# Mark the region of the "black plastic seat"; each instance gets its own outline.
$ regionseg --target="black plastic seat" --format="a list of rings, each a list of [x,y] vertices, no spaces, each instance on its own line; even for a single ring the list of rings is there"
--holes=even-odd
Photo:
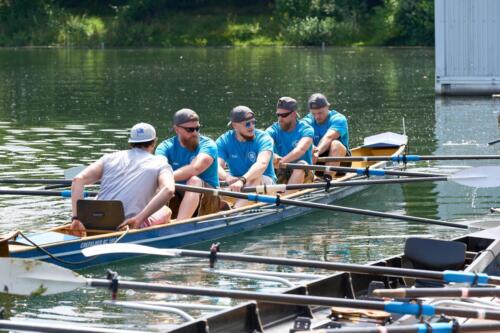
[[[434,270],[438,271],[449,270],[459,270],[464,269],[466,253],[466,244],[459,242],[422,238],[409,238],[406,242],[404,253],[406,260],[410,263],[413,268],[417,269]],[[444,283],[432,280],[424,280],[416,279],[416,287],[442,287]]]

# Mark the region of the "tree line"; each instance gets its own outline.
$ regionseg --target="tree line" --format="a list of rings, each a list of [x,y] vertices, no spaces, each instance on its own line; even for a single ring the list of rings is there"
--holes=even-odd
[[[350,46],[355,45],[432,46],[434,42],[434,0],[230,0],[12,0],[0,0],[0,46],[28,46],[129,47],[209,46],[232,45],[296,45],[317,46],[321,45]]]

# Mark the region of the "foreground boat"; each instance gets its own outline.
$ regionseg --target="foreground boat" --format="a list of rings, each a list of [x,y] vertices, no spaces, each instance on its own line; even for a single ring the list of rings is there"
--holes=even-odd
[[[500,285],[499,268],[500,256],[500,226],[448,241],[423,238],[408,238],[403,255],[391,257],[368,265],[344,264],[286,258],[274,258],[287,262],[279,265],[296,266],[321,267],[328,265],[343,265],[346,272],[319,278],[303,285],[290,287],[282,293],[259,292],[166,284],[138,282],[120,278],[118,273],[108,271],[107,279],[86,278],[70,270],[39,261],[4,258],[0,259],[0,283],[3,293],[36,297],[73,291],[83,286],[110,289],[113,300],[107,304],[145,310],[158,311],[162,306],[151,307],[148,303],[115,301],[121,289],[162,293],[230,298],[256,301],[242,303],[229,309],[214,309],[217,313],[196,319],[182,311],[188,304],[169,303],[163,310],[182,316],[188,322],[167,331],[178,333],[237,332],[247,333],[268,332],[368,332],[372,333],[389,332],[467,332],[497,332],[500,324],[486,320],[500,320],[498,305],[489,300],[473,298],[463,293],[488,291],[496,296],[500,294],[497,288],[484,288],[485,284]],[[400,286],[417,288],[405,289],[413,292],[458,291],[454,299],[422,299],[417,302],[409,298],[390,301],[386,299],[373,298],[372,289],[401,292]],[[125,247],[118,244],[112,246],[98,246],[85,251],[89,256],[118,251],[153,253],[164,256],[166,252],[186,252],[185,255],[199,257],[201,251],[159,249],[141,246]],[[0,320],[0,328],[44,332],[76,332],[74,328],[62,325],[47,325],[32,321]],[[264,262],[272,258],[224,253],[216,253],[219,259],[228,260]],[[464,283],[472,285],[479,284],[481,288],[445,288],[445,282]],[[97,328],[94,332],[107,333],[116,333],[106,329]],[[91,332],[92,328],[78,327],[83,332]],[[423,285],[433,285],[433,288],[418,288]],[[277,269],[275,274],[284,274],[281,269]],[[204,254],[208,258],[213,259],[213,255]],[[273,272],[267,269],[262,275]]]
[[[292,332],[316,330],[323,332],[329,328],[353,328],[353,332],[360,328],[396,325],[411,325],[419,322],[415,315],[406,315],[400,316],[380,311],[358,310],[354,309],[288,305],[258,301],[256,302],[246,302],[219,313],[184,324],[170,331],[175,333],[238,332]],[[397,268],[410,264],[416,265],[420,268],[430,269],[437,262],[429,258],[429,251],[443,251],[453,258],[457,243],[464,244],[467,252],[464,252],[465,260],[464,272],[500,275],[500,226],[468,235],[448,242],[442,242],[437,249],[427,248],[419,259],[409,253],[384,259],[370,264],[374,266],[391,267]],[[298,287],[289,288],[284,293],[289,294],[356,299],[365,299],[373,288],[396,288],[415,285],[415,280],[369,274],[348,273],[344,272],[316,280]],[[463,309],[481,312],[482,303],[475,304],[471,302],[462,304]],[[441,316],[426,317],[429,323],[440,322],[450,322],[454,319]],[[438,258],[442,266],[454,265],[453,260]],[[461,306],[456,300],[448,303],[453,307]],[[445,306],[447,301],[440,300],[438,305]],[[428,240],[423,240],[422,246],[429,246]],[[379,327],[377,332],[385,332],[383,328]],[[459,324],[468,323],[463,318]],[[450,244],[449,253],[445,248]],[[420,283],[428,283],[431,281],[420,281]],[[416,239],[416,245],[421,240]],[[431,266],[421,267],[426,264]]]
[[[82,255],[81,250],[91,246],[116,242],[141,244],[164,248],[175,247],[181,247],[259,228],[296,217],[311,212],[311,208],[256,203],[245,207],[194,218],[181,222],[173,221],[169,224],[136,230],[124,231],[89,231],[87,236],[82,238],[70,235],[68,229],[68,225],[54,228],[44,232],[24,236],[14,233],[0,241],[0,256],[7,256],[19,258],[28,258],[48,261],[68,268],[77,269],[131,257],[127,255],[116,254],[100,256],[95,258],[86,258]],[[407,137],[388,132],[365,139],[365,145],[352,150],[352,156],[388,156],[402,154],[406,146]],[[331,189],[307,189],[283,197],[318,203],[329,203],[346,197],[363,189],[368,186],[334,187],[335,182],[343,182],[349,180],[365,178],[352,173],[333,180]],[[368,167],[383,168],[387,162],[378,162],[360,161],[353,163],[353,167],[362,168]]]

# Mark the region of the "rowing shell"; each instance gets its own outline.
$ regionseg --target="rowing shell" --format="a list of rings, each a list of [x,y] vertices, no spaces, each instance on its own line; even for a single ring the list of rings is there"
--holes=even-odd
[[[116,260],[130,258],[130,255],[116,254],[105,255],[90,259],[83,256],[81,250],[91,246],[116,242],[141,244],[163,248],[181,247],[256,229],[283,221],[292,219],[310,212],[311,208],[272,205],[259,203],[240,208],[194,218],[178,223],[174,221],[168,224],[125,232],[121,231],[88,231],[88,235],[82,238],[74,236],[68,234],[68,225],[26,236],[39,247],[32,246],[27,240],[20,236],[13,241],[9,241],[7,250],[4,241],[3,252],[2,243],[0,239],[0,256],[8,256],[20,258],[28,258],[48,261],[72,269],[79,269]],[[406,146],[406,136],[402,136],[392,133],[383,134],[364,139],[369,144],[353,149],[351,155],[356,156],[383,155],[388,156],[402,154]],[[307,189],[283,197],[319,203],[330,203],[349,196],[366,188],[367,186],[346,187],[332,188],[327,192],[323,189]],[[374,162],[362,161],[353,163],[353,167],[366,167],[383,168],[388,162]],[[334,180],[339,182],[365,178],[351,173]],[[52,256],[61,260],[54,260]]]

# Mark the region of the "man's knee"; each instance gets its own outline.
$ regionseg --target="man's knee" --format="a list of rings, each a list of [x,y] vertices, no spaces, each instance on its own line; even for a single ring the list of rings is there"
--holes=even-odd
[[[203,183],[202,179],[196,176],[193,176],[189,178],[186,183],[191,186],[196,186],[200,187],[203,186]]]
[[[330,145],[329,156],[345,156],[347,151],[343,144],[341,142],[337,140],[333,140]]]

